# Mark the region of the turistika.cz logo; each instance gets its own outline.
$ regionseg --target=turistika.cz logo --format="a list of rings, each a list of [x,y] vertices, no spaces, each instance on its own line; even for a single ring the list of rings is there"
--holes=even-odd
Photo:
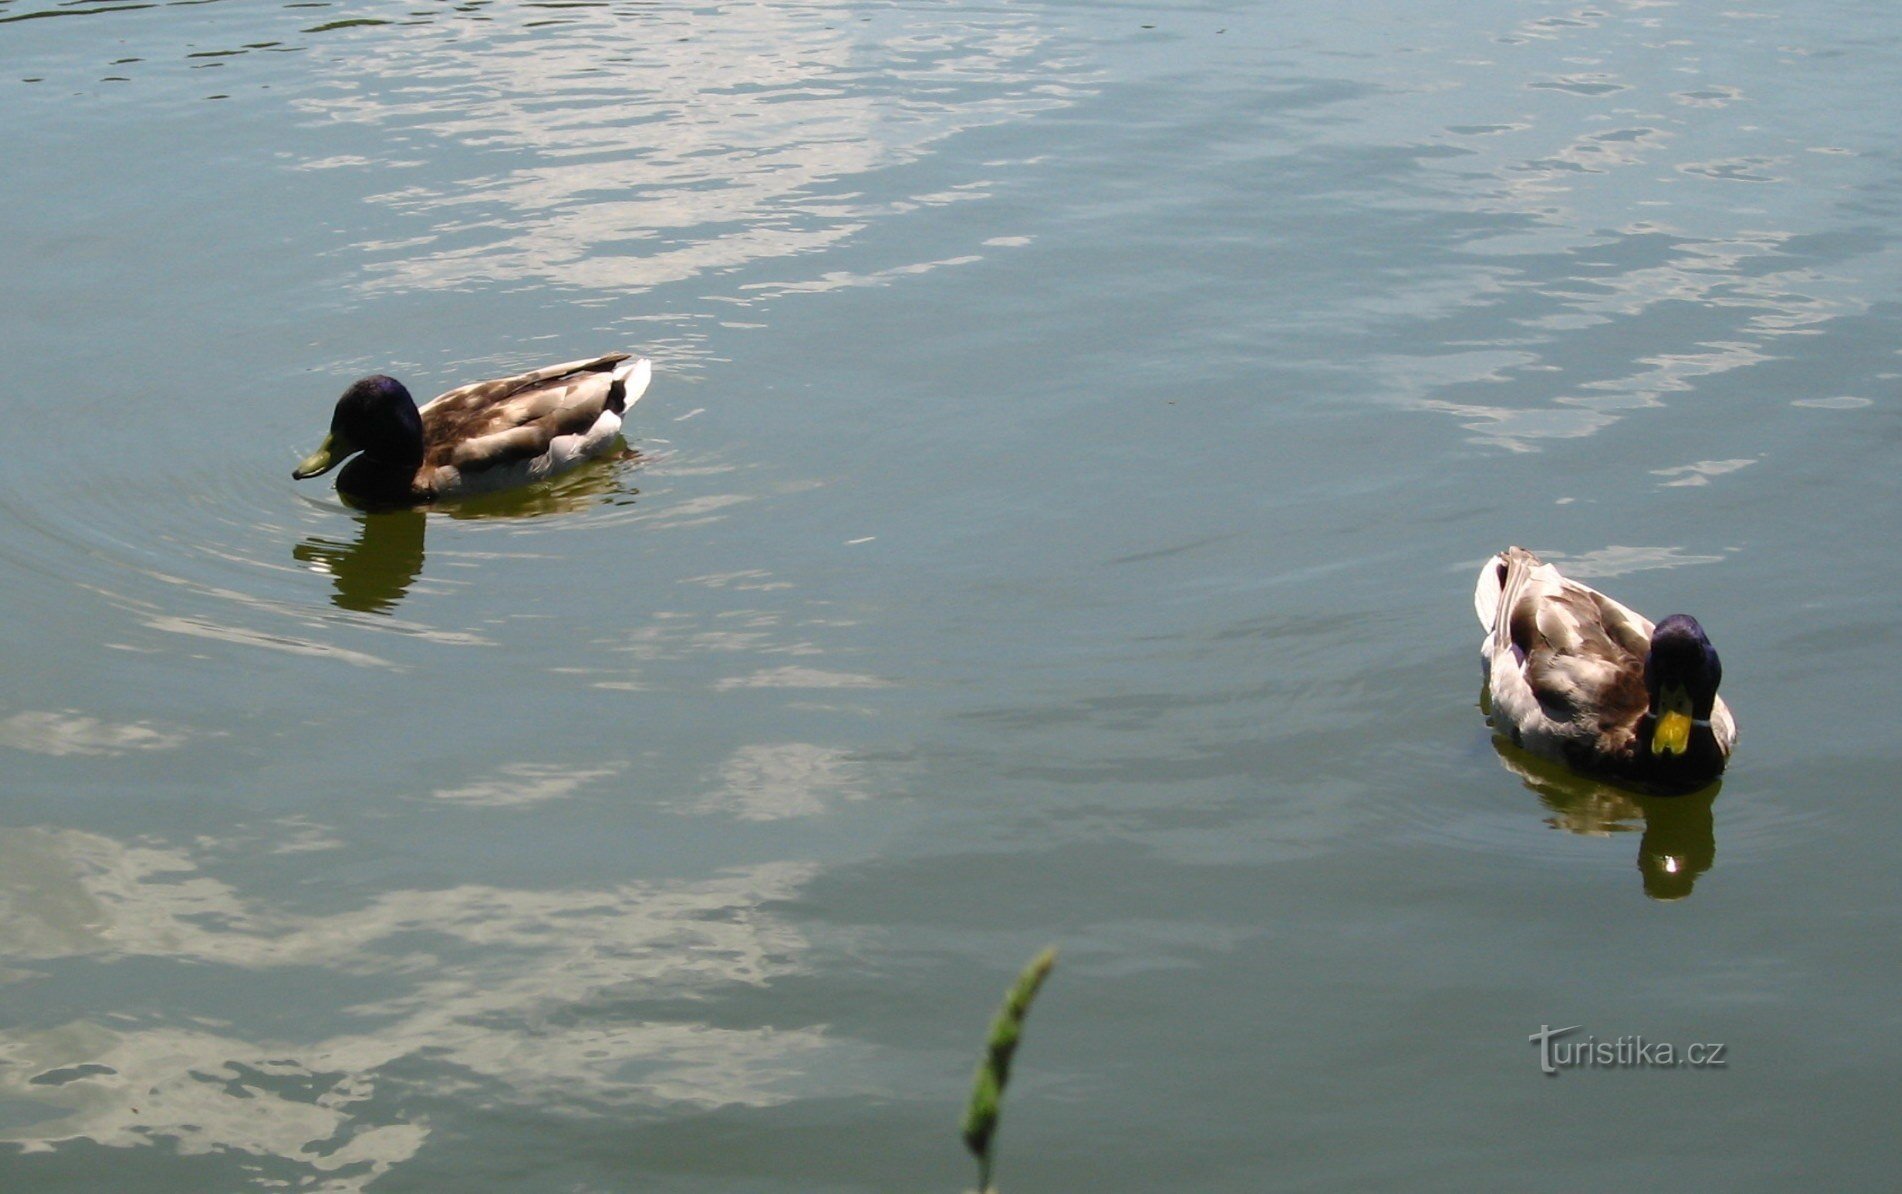
[[[1543,1025],[1526,1039],[1539,1047],[1541,1073],[1554,1076],[1564,1069],[1603,1068],[1726,1068],[1728,1046],[1722,1043],[1695,1042],[1679,1047],[1667,1042],[1646,1041],[1641,1035],[1626,1035],[1602,1040],[1593,1035],[1573,1040],[1558,1039],[1580,1030],[1581,1024],[1554,1029]]]

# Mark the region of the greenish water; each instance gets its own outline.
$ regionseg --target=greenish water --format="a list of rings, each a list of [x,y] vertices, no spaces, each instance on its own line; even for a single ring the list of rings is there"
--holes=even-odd
[[[957,1190],[973,1181],[956,1127],[986,1019],[1016,968],[1047,942],[1063,949],[1019,1052],[998,1147],[1003,1190],[1888,1188],[1898,1062],[1893,708],[1902,188],[1892,130],[1902,15],[1873,4],[1072,5],[0,3],[0,360],[0,1185],[7,1190]],[[1481,719],[1471,577],[1488,553],[1519,542],[1647,613],[1695,612],[1720,648],[1743,742],[1715,797],[1639,800],[1498,752]],[[656,380],[628,426],[632,450],[547,487],[427,514],[364,516],[288,474],[352,376],[387,370],[419,392],[617,348],[652,356]],[[1538,1070],[1538,1030],[1727,1046],[1723,1068]]]

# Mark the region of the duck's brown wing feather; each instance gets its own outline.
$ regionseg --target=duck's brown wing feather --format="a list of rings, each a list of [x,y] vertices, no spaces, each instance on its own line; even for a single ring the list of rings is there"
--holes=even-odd
[[[1591,588],[1566,580],[1557,587],[1548,586],[1533,600],[1530,593],[1512,610],[1512,643],[1525,659],[1525,677],[1545,714],[1555,722],[1569,723],[1578,734],[1598,738],[1601,752],[1613,755],[1630,749],[1649,699],[1643,684],[1642,659],[1648,636],[1637,638],[1637,615]]]
[[[630,355],[618,353],[587,360],[555,365],[518,376],[474,383],[445,393],[424,406],[425,471],[449,465],[466,474],[541,456],[557,436],[585,434],[607,409],[619,413],[624,409],[625,392],[612,375],[614,367]]]

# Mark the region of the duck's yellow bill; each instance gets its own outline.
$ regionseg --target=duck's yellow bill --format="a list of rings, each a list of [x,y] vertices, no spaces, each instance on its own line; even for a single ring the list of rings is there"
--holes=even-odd
[[[1651,750],[1654,755],[1668,754],[1681,755],[1686,752],[1693,723],[1692,718],[1686,713],[1675,710],[1667,710],[1658,717],[1652,737]]]
[[[327,436],[317,450],[301,462],[293,471],[293,478],[299,480],[317,476],[331,469],[352,450],[333,433]]]

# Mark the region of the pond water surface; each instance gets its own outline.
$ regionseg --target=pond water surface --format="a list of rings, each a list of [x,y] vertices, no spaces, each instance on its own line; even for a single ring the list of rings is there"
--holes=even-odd
[[[1894,815],[1902,174],[1894,133],[1902,12],[1872,3],[1073,4],[0,2],[0,609],[0,1185],[7,1190],[959,1190],[973,1181],[954,1128],[985,1020],[1015,968],[1046,943],[1062,949],[1020,1051],[998,1149],[1004,1191],[1890,1187],[1896,1167],[1901,820]],[[1657,801],[1565,777],[1493,744],[1480,711],[1472,575],[1507,543],[1523,543],[1647,613],[1696,612],[1719,646],[1743,742],[1720,791]],[[544,487],[437,511],[367,516],[290,474],[351,377],[387,370],[419,392],[618,348],[651,356],[656,379],[627,426],[630,451]],[[1723,1067],[1595,1066],[1544,1077],[1531,1033],[1579,1025],[1570,1038],[1726,1045]]]

